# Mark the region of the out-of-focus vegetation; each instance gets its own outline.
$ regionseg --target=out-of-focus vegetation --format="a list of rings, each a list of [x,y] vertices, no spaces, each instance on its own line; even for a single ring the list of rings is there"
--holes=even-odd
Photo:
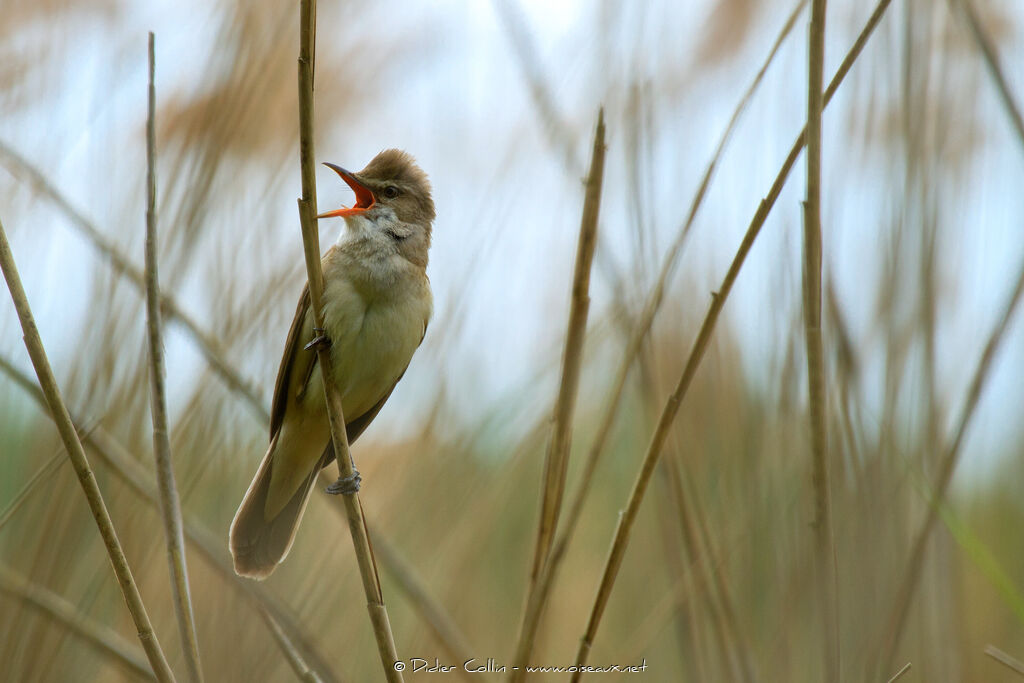
[[[407,376],[381,416],[354,448],[399,655],[461,665],[460,654],[511,666],[530,563],[582,195],[578,181],[598,101],[606,106],[610,141],[590,318],[568,482],[571,495],[623,349],[727,118],[794,5],[780,1],[729,0],[680,10],[685,3],[580,3],[539,26],[533,6],[504,0],[409,10],[399,4],[320,1],[316,78],[318,157],[358,167],[382,147],[406,146],[432,176],[440,210],[431,267],[438,312]],[[206,681],[289,680],[294,675],[256,605],[271,610],[323,677],[376,681],[380,667],[343,517],[330,497],[315,495],[289,559],[257,589],[228,575],[227,526],[266,446],[265,405],[304,273],[297,220],[296,9],[291,3],[230,1],[184,10],[107,0],[88,2],[5,0],[0,27],[0,210],[62,390],[78,426],[153,623],[175,671],[184,676],[157,507],[145,495],[153,484],[143,296],[110,250],[142,268],[145,32],[133,28],[156,21],[161,281],[165,295],[172,453],[190,534],[189,569]],[[978,358],[1017,274],[993,255],[1021,256],[1019,233],[999,233],[998,225],[1020,224],[1024,141],[1016,138],[957,4],[904,0],[893,5],[825,116],[823,207],[830,449],[843,673],[846,680],[884,680],[911,661],[903,681],[1015,680],[1013,671],[983,653],[990,644],[1024,660],[1024,440],[1011,409],[991,409],[967,428],[999,435],[966,440],[890,662],[879,660],[903,579]],[[594,665],[647,663],[647,671],[620,680],[735,680],[747,664],[761,681],[820,680],[821,629],[812,585],[814,555],[798,241],[801,174],[797,172],[765,227],[685,400],[643,508],[589,661]],[[18,376],[34,381],[12,309],[0,303],[0,679],[14,681],[130,680],[142,655],[102,547],[52,423]],[[575,654],[615,525],[666,397],[677,380],[707,302],[802,121],[807,15],[802,14],[723,158],[649,338],[632,369],[626,395],[539,632],[533,663],[568,666]],[[977,2],[983,29],[1001,52],[1019,103],[1022,10],[1011,2]],[[826,81],[871,10],[861,2],[829,2]],[[1020,324],[1008,332],[982,396],[1019,405]],[[429,626],[410,582],[423,587],[455,630]],[[62,597],[65,615],[110,629],[88,637],[43,607]],[[325,174],[320,206],[346,199]],[[325,244],[340,226],[322,225]]]

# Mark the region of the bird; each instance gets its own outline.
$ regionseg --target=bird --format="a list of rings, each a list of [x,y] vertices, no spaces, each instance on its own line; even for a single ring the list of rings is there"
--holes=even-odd
[[[326,162],[355,193],[355,205],[320,214],[316,218],[344,217],[345,227],[321,259],[324,281],[322,300],[324,330],[314,329],[308,286],[304,287],[285,344],[272,399],[269,446],[230,526],[229,543],[236,574],[259,580],[267,578],[289,553],[319,471],[335,459],[316,347],[328,344],[335,384],[340,394],[348,441],[354,443],[384,406],[425,336],[434,303],[426,270],[435,214],[429,179],[411,155],[396,148],[381,151],[364,169],[356,173]],[[359,486],[358,473],[352,482],[341,480],[327,490],[331,493],[353,493]]]

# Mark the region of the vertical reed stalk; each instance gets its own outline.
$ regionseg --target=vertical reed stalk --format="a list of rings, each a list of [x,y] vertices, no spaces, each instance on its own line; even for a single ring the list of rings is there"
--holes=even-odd
[[[824,637],[823,656],[825,680],[840,681],[839,640],[835,551],[832,522],[832,506],[830,489],[827,420],[827,395],[821,322],[822,282],[821,173],[822,145],[823,71],[826,0],[812,0],[809,32],[807,106],[807,165],[806,198],[804,204],[804,236],[803,299],[805,338],[807,353],[809,409],[813,484],[815,501],[814,528],[815,533],[817,593]]]
[[[318,231],[315,223],[316,201],[313,123],[313,46],[315,38],[315,0],[300,0],[300,41],[298,63],[298,79],[300,158],[302,196],[298,202],[312,314],[316,327],[324,328],[322,304],[323,282]],[[351,535],[367,601],[367,605],[385,676],[389,682],[403,681],[402,674],[394,668],[398,657],[381,589],[378,575],[358,494],[343,495]],[[340,394],[335,384],[329,349],[320,346],[317,351],[322,374],[332,440],[340,477],[350,478],[354,470],[349,450]]]
[[[553,416],[553,424],[545,459],[542,505],[530,583],[531,592],[550,551],[558,521],[565,485],[565,480],[571,443],[572,425],[578,389],[589,306],[589,282],[596,244],[605,152],[603,107],[599,112],[578,240],[567,332],[563,351],[561,378]]]
[[[49,409],[54,419],[106,548],[111,564],[136,628],[138,636],[156,677],[161,682],[175,680],[151,623],[92,470],[64,403],[48,360],[14,261],[2,223],[0,223],[0,264],[23,329],[25,345],[33,364]]]
[[[199,683],[203,680],[195,624],[194,612],[190,594],[180,501],[175,479],[170,448],[165,386],[165,362],[162,336],[158,271],[158,244],[156,229],[155,132],[155,63],[154,34],[150,31],[148,39],[148,106],[147,131],[147,193],[145,259],[147,318],[150,365],[150,398],[153,428],[155,468],[160,496],[160,510],[164,525],[174,607],[185,658],[191,680]]]

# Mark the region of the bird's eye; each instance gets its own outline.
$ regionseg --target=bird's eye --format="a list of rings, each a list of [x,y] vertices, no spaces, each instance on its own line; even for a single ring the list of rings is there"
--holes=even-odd
[[[390,199],[397,197],[400,193],[399,189],[394,186],[387,186],[383,191],[383,196]]]

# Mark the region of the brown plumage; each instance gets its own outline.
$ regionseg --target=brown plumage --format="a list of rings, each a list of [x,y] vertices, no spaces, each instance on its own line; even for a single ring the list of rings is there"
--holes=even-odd
[[[351,173],[332,166],[357,193],[357,205],[323,215],[345,216],[347,229],[323,257],[325,329],[331,341],[331,358],[342,401],[349,443],[354,443],[383,407],[423,337],[433,305],[426,270],[434,207],[427,178],[408,154],[394,149],[379,154],[361,173]],[[230,544],[237,574],[264,579],[288,553],[319,470],[334,461],[319,365],[314,352],[303,348],[314,337],[308,290],[304,287],[286,342],[273,396],[269,447],[231,525]]]

